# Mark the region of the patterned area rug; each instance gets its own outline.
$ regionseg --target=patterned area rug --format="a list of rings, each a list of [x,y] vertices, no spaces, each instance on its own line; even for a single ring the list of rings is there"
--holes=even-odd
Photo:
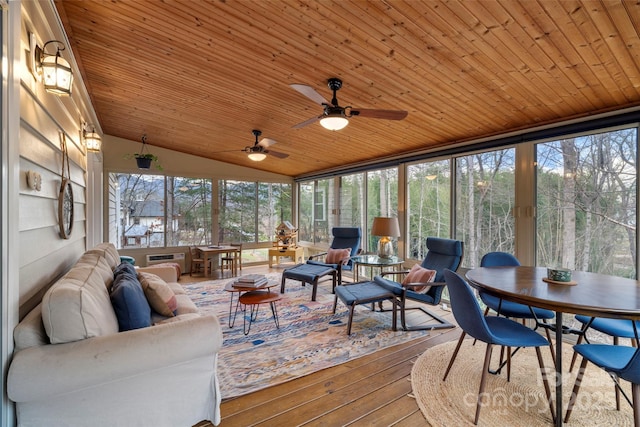
[[[471,339],[465,339],[446,381],[441,381],[456,344],[451,342],[432,347],[418,358],[413,367],[411,378],[413,391],[422,413],[432,426],[472,426],[474,417],[486,344],[477,342],[473,347]],[[519,351],[513,358],[511,381],[506,382],[506,371],[501,375],[488,375],[485,391],[485,399],[479,417],[478,426],[516,426],[528,427],[553,425],[544,390],[535,350],[530,348]],[[633,426],[632,407],[621,396],[621,411],[616,411],[614,385],[607,373],[588,363],[577,400],[567,426]],[[566,342],[563,346],[563,417],[566,410],[581,359],[579,358],[573,372],[569,375],[568,370],[573,350]],[[554,368],[548,348],[543,348],[542,353],[547,371],[555,378]],[[491,367],[496,367],[500,351],[498,347],[494,347]],[[631,397],[629,383],[622,381],[626,394]],[[555,387],[552,392],[555,397]]]
[[[276,329],[268,304],[260,305],[258,316],[247,337],[243,332],[243,315],[239,311],[233,328],[229,328],[229,312],[230,294],[223,289],[232,278],[184,285],[185,289],[201,311],[215,313],[220,320],[224,337],[223,347],[219,355],[218,372],[224,399],[238,396],[281,383],[318,371],[427,334],[427,331],[391,331],[391,312],[371,312],[367,306],[356,307],[351,335],[347,336],[348,309],[339,300],[336,315],[332,313],[334,296],[331,292],[331,281],[323,281],[318,286],[317,301],[311,302],[311,286],[301,286],[300,282],[287,280],[285,292],[282,299],[276,303],[281,327]],[[280,273],[266,275],[269,279],[278,283],[271,292],[280,292]]]

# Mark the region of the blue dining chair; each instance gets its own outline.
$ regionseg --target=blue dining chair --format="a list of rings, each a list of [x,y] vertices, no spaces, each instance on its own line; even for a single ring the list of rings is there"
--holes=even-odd
[[[483,368],[478,395],[474,424],[478,422],[481,406],[481,397],[483,396],[493,345],[497,345],[509,347],[534,347],[540,368],[551,415],[555,423],[555,413],[540,347],[549,345],[548,341],[536,332],[529,328],[505,317],[491,316],[484,316],[472,289],[462,277],[450,270],[445,270],[444,274],[450,297],[451,308],[456,321],[463,331],[457,344],[442,380],[445,382],[466,334],[487,344]]]
[[[581,315],[576,315],[575,319],[583,325],[578,335],[578,339],[576,345],[580,345],[583,340],[590,344],[590,342],[587,336],[587,330],[592,329],[613,337],[613,345],[619,345],[619,339],[624,338],[631,339],[635,346],[638,347],[638,341],[637,330],[640,330],[640,321],[633,321],[625,319],[604,318]],[[617,386],[615,390],[616,409],[620,411],[620,391]],[[569,369],[570,373],[573,369],[578,353],[574,352]]]
[[[552,359],[555,365],[555,356],[552,342],[548,326],[545,321],[554,318],[555,315],[553,311],[505,300],[482,291],[478,291],[481,301],[486,305],[485,316],[492,310],[498,314],[508,318],[517,319],[531,319],[535,321],[535,327],[532,329],[536,330],[542,323],[546,334],[547,339],[550,343],[550,348]],[[520,266],[521,264],[515,256],[506,252],[495,251],[486,254],[481,258],[480,267],[491,267]],[[500,364],[498,369],[492,373],[499,373],[504,365],[501,352]],[[517,348],[511,355],[513,356],[518,350]]]
[[[637,347],[621,346],[605,344],[580,344],[574,346],[574,351],[582,356],[583,358],[574,386],[565,417],[564,422],[567,423],[571,414],[578,395],[579,389],[586,366],[589,361],[601,368],[611,375],[615,383],[616,389],[621,391],[627,401],[633,406],[634,420],[634,427],[640,427],[640,351]],[[620,387],[617,377],[632,383],[632,397],[633,401],[631,401]]]

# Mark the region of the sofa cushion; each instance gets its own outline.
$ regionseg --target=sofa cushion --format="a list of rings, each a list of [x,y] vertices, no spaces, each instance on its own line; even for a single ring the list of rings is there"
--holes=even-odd
[[[142,272],[137,276],[140,282],[146,298],[153,310],[162,315],[168,317],[173,317],[177,309],[177,302],[175,294],[165,281],[155,274]]]
[[[86,253],[94,253],[99,255],[103,257],[107,262],[112,270],[116,268],[121,262],[119,253],[115,247],[112,243],[102,243],[97,245],[93,248],[87,251]]]
[[[114,280],[110,295],[111,301],[117,317],[120,331],[126,331],[151,326],[151,309],[142,289],[141,285],[136,276],[129,273],[123,272],[117,276]]]
[[[97,336],[112,334],[118,332],[118,322],[109,298],[108,292],[103,279],[103,274],[99,262],[93,266],[82,264],[74,267],[51,287],[45,294],[42,301],[42,317],[45,329],[51,343],[55,344],[76,341]]]
[[[89,254],[85,253],[79,259],[74,266],[75,267],[85,266],[96,267],[96,269],[100,274],[106,288],[109,289],[113,281],[113,273],[111,268],[105,258],[100,255],[96,253]]]

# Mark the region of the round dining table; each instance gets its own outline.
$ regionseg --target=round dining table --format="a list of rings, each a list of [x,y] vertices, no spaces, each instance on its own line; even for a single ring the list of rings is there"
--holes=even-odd
[[[562,336],[567,330],[563,325],[563,313],[579,314],[597,317],[603,317],[640,320],[640,281],[633,279],[588,272],[572,271],[571,283],[548,282],[547,277],[547,269],[542,267],[512,266],[508,267],[480,267],[467,271],[466,276],[471,286],[502,299],[555,311],[556,367],[556,409],[555,424],[560,427],[563,422],[562,411]]]

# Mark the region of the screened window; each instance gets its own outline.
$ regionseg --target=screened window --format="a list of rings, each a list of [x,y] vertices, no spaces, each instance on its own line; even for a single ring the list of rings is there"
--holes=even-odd
[[[637,181],[637,128],[632,128],[559,140],[537,144],[537,218],[536,237],[537,264],[543,266],[555,266],[632,278],[636,278],[636,232],[637,214],[636,203]]]
[[[165,181],[163,176],[140,174],[111,174],[110,181],[112,186],[111,190],[110,221],[110,239],[118,249],[129,248],[163,247],[165,242],[164,236],[165,228]]]
[[[431,236],[449,238],[451,217],[450,202],[450,181],[451,173],[449,160],[443,160],[409,165],[407,169],[408,241],[407,253],[409,258],[420,260],[424,259],[426,252],[426,238]]]
[[[478,266],[483,255],[491,251],[501,251],[514,253],[515,237],[514,219],[512,213],[515,200],[515,148],[483,152],[456,158],[455,196],[455,238],[464,242],[464,253],[463,266],[470,268]]]
[[[167,177],[167,246],[208,245],[211,241],[211,215],[212,211],[211,200],[211,180],[199,178]]]

